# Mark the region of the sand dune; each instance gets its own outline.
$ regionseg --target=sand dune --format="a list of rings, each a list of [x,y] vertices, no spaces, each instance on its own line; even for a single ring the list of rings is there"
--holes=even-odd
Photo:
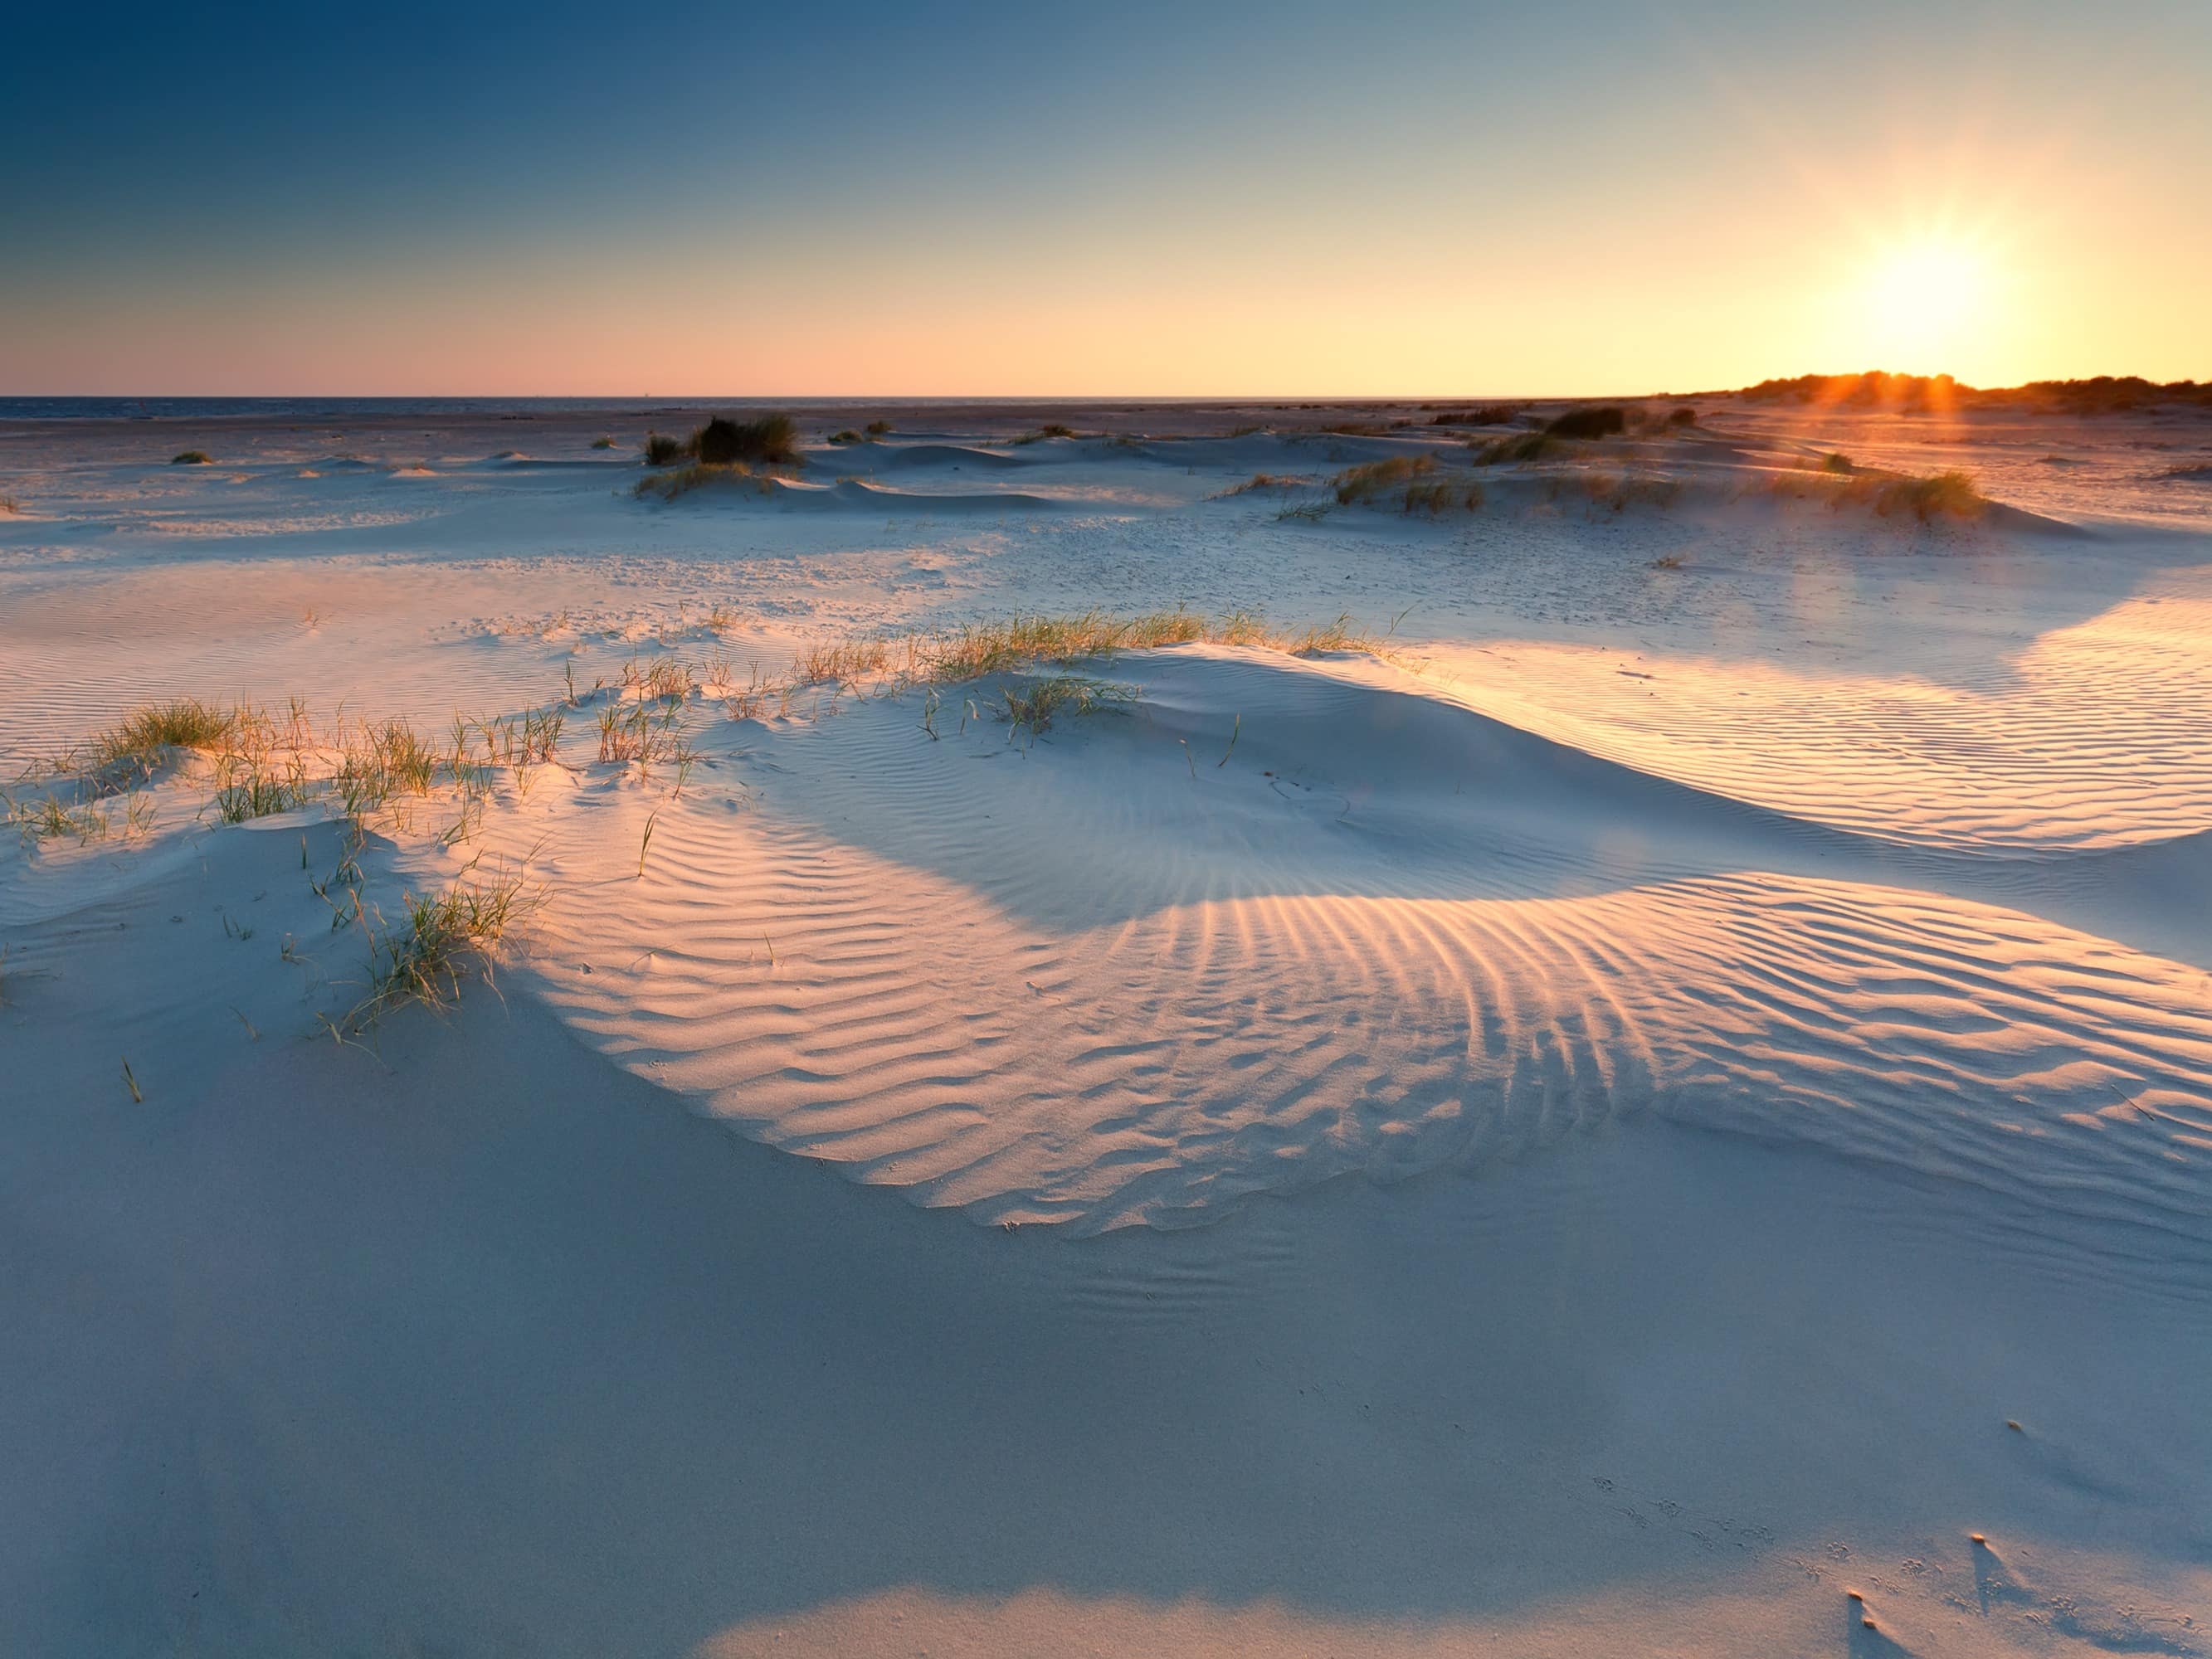
[[[1974,896],[1975,874],[1638,773],[1421,697],[1277,660],[1174,653],[1114,665],[1144,702],[1024,749],[988,720],[940,743],[918,742],[913,707],[872,703],[781,732],[750,726],[714,744],[690,799],[659,808],[651,869],[638,883],[586,887],[572,876],[616,867],[640,837],[646,804],[617,798],[581,811],[550,799],[488,828],[489,844],[517,854],[536,844],[556,886],[578,885],[532,962],[545,994],[603,1048],[770,1140],[989,1218],[1109,1225],[1199,1215],[1246,1191],[1297,1188],[1353,1169],[1388,1180],[1444,1164],[1472,1167],[1636,1111],[1833,1149],[2094,1213],[2129,1212],[2212,1244],[2201,1149],[2212,1127],[2212,978]],[[2212,877],[2194,848],[2188,884]]]
[[[2212,1279],[2212,560],[2185,493],[2145,476],[2134,427],[1996,412],[1900,438],[1895,420],[1715,405],[1680,434],[1497,470],[1479,509],[1334,505],[1337,471],[1400,456],[1474,470],[1465,442],[1373,410],[893,409],[883,442],[819,443],[773,489],[638,500],[635,458],[592,447],[609,420],[44,424],[6,435],[0,542],[0,744],[23,833],[0,838],[0,1317],[21,1340],[0,1348],[0,1647],[121,1654],[912,1652],[2206,1652]],[[557,759],[401,797],[352,848],[332,794],[225,824],[212,761],[170,756],[130,795],[51,764],[142,702],[298,697],[304,730],[401,715],[442,744],[527,711],[563,714]],[[762,696],[821,647],[1008,614],[1176,607],[1364,629],[1381,654],[1193,643],[924,687],[870,672]],[[352,1019],[416,896],[522,869],[538,908],[453,1007]],[[1747,494],[1744,481],[1832,453],[1917,477],[1980,453],[1995,510],[1953,523]],[[694,687],[659,707],[693,752],[641,775],[595,753],[655,664]],[[1067,672],[1110,684],[1097,711],[1018,728],[1006,701]],[[1547,480],[1650,475],[1683,488],[1613,506]],[[42,832],[43,800],[100,829]]]

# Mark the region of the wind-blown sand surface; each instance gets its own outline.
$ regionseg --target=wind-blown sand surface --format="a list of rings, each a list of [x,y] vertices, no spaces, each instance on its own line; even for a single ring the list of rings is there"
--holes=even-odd
[[[2212,422],[2194,416],[1915,419],[1718,403],[1696,425],[1498,468],[1414,409],[927,406],[811,412],[795,474],[639,500],[635,440],[689,414],[0,425],[0,764],[17,803],[106,814],[104,832],[0,836],[0,1648],[63,1654],[2212,1654]],[[561,708],[558,762],[489,769],[473,809],[448,785],[376,814],[353,850],[314,738],[307,805],[224,824],[206,757],[173,757],[128,796],[40,769],[140,704],[183,696],[446,728]],[[744,700],[822,642],[1091,608],[1258,612],[1289,630],[1347,613],[1373,651],[1199,641],[925,687],[879,672]],[[522,871],[537,908],[455,1006],[348,1023],[408,895]],[[696,754],[645,775],[595,757],[599,714],[636,708],[623,670],[668,659],[698,688],[661,708]],[[1880,512],[1820,459],[1919,475],[1965,465],[1997,505],[1967,520]],[[1068,671],[1109,683],[1109,706],[1036,732],[1009,726],[1001,696]],[[1397,457],[1452,481],[1449,506],[1335,502],[1333,478]],[[879,441],[819,441],[880,413]]]

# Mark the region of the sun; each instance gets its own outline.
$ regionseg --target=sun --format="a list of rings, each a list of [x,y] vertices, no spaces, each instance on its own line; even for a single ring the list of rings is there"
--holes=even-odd
[[[2000,289],[1990,261],[1980,250],[1964,241],[1941,238],[1926,238],[1883,246],[1869,264],[1864,283],[1864,332],[1867,344],[1881,367],[1908,373],[1945,373],[1964,359],[1976,355],[1987,339]]]

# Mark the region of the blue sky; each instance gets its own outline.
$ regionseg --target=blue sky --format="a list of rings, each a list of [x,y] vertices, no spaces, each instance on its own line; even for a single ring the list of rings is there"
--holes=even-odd
[[[2189,298],[2212,246],[2212,6],[918,6],[273,9],[211,7],[22,12],[0,72],[1,392],[1215,392],[1634,389],[1866,365],[1838,352],[1946,349],[1966,378],[2106,370],[2212,376],[2212,331]],[[1958,245],[1991,296],[1924,340],[1902,318],[1842,325],[1866,269],[1930,238]]]

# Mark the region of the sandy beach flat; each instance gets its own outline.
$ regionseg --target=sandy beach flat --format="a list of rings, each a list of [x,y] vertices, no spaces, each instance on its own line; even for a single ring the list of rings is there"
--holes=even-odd
[[[1624,434],[1502,462],[1415,404],[798,403],[803,463],[642,494],[638,443],[710,411],[553,404],[0,422],[0,1650],[117,1655],[1890,1655],[2212,1654],[2212,418],[2200,410],[1917,416],[1711,398],[1676,424],[1656,399]],[[433,1005],[391,994],[426,898],[514,901],[503,938],[430,970]],[[942,665],[1021,617],[1148,622],[1113,649]],[[98,742],[135,711],[190,698],[221,714],[226,735],[100,760]],[[428,757],[417,781],[349,794],[403,730]],[[1980,496],[1953,511],[1901,488],[1959,468]]]

